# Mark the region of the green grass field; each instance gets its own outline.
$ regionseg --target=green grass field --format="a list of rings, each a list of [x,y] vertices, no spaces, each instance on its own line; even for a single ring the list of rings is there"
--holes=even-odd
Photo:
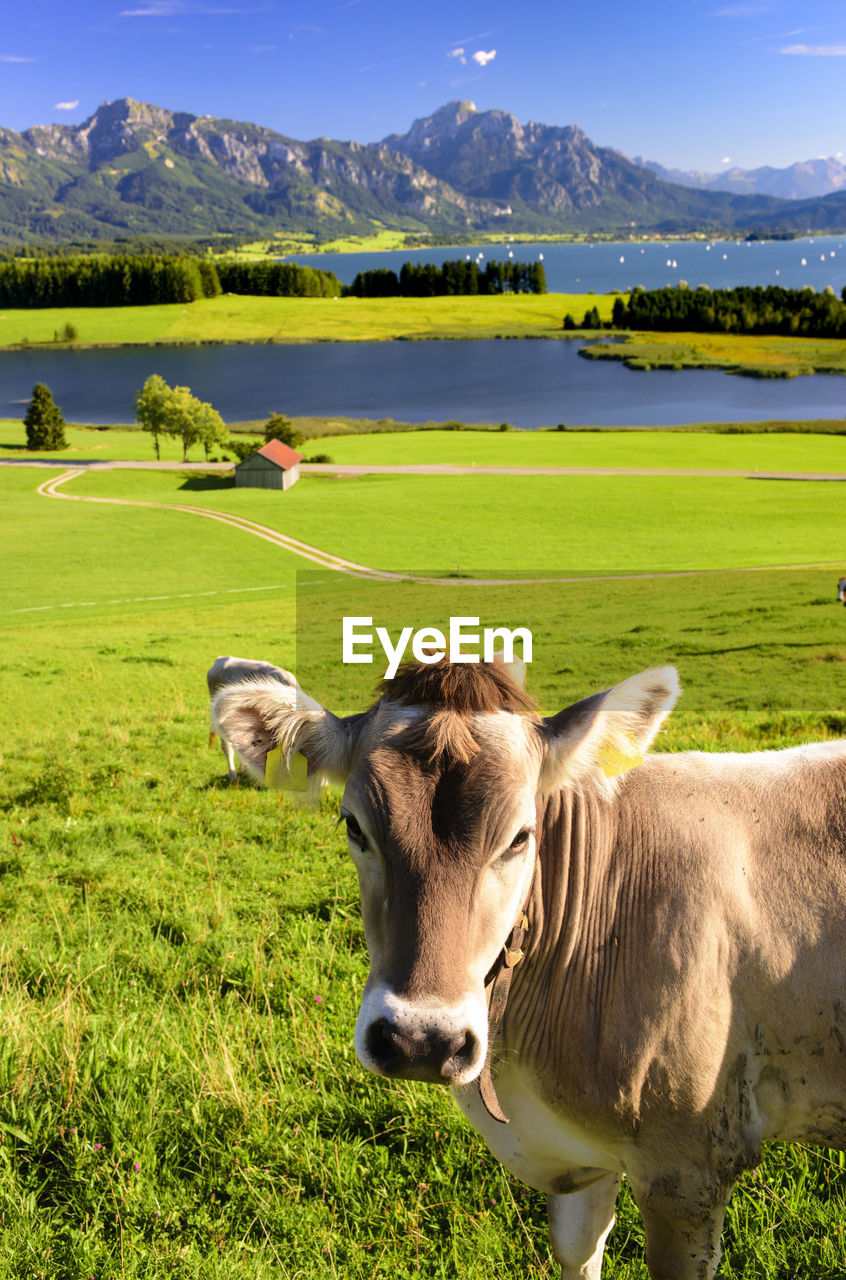
[[[295,425],[308,436],[300,451],[307,457],[327,452],[337,464],[384,465],[433,464],[520,466],[680,467],[731,470],[788,471],[837,474],[846,472],[846,435],[808,431],[726,433],[711,431],[516,431],[378,430],[356,434],[345,421],[297,419]],[[138,429],[66,426],[67,449],[27,454],[25,428],[20,420],[0,419],[0,458],[33,457],[58,460],[69,465],[84,461],[155,461],[153,438]],[[181,461],[182,443],[162,437],[160,441],[161,461]],[[191,461],[203,461],[203,449],[197,445],[188,452]],[[263,436],[263,422],[251,424],[254,436]],[[225,448],[211,451],[214,458],[226,453]]]
[[[21,420],[0,419],[0,458],[30,457],[45,460],[55,458],[68,465],[84,461],[107,461],[122,460],[155,462],[156,458],[153,436],[142,431],[109,427],[87,427],[65,426],[66,449],[60,450],[47,450],[32,454],[27,453],[25,429]],[[160,453],[162,461],[181,461],[183,453],[181,442],[160,436]],[[190,460],[203,460],[203,451],[200,445],[189,450]],[[212,453],[219,454],[221,450],[215,449]]]
[[[0,1060],[0,1275],[108,1280],[427,1277],[553,1276],[542,1198],[505,1175],[441,1090],[377,1080],[355,1062],[351,1031],[367,968],[353,872],[337,827],[336,793],[311,810],[247,784],[225,788],[221,753],[208,749],[204,671],[219,652],[264,657],[297,668],[310,688],[341,712],[353,708],[337,668],[324,663],[328,621],[349,603],[389,609],[477,607],[536,627],[536,657],[529,683],[547,711],[652,663],[676,661],[686,690],[660,748],[753,749],[842,734],[846,612],[835,603],[835,569],[732,573],[757,550],[777,560],[781,524],[794,559],[835,558],[844,544],[839,486],[729,481],[575,481],[530,492],[471,476],[461,489],[390,481],[303,481],[283,497],[203,488],[197,477],[119,472],[86,476],[67,491],[223,506],[245,495],[251,515],[339,551],[431,566],[459,537],[471,555],[594,569],[636,555],[652,569],[675,555],[729,570],[679,577],[486,589],[458,586],[450,597],[408,584],[378,589],[317,571],[301,580],[300,632],[295,646],[295,558],[244,534],[180,512],[49,500],[34,493],[48,471],[0,470],[0,490],[13,547],[4,564],[0,864],[0,989],[5,1031]],[[760,1169],[741,1178],[728,1211],[721,1280],[846,1276],[842,1229],[846,1183],[841,1156],[773,1145]],[[604,1271],[609,1280],[646,1280],[640,1219],[624,1189]],[[485,536],[478,526],[495,509],[502,526]]]
[[[624,360],[633,368],[716,368],[758,376],[793,376],[818,372],[846,373],[846,350],[839,340],[704,334],[633,334],[622,343],[605,344],[594,331],[563,332],[563,316],[569,312],[579,321],[589,307],[596,306],[603,321],[610,321],[614,295],[552,293],[543,295],[381,299],[332,298],[326,299],[271,298],[230,295],[190,303],[141,307],[5,310],[0,316],[0,347],[46,344],[67,346],[58,339],[67,324],[73,325],[78,335],[75,347],[138,344],[379,341],[392,340],[599,337],[599,342],[588,350],[591,358]]]
[[[563,337],[561,326],[565,311],[596,304],[603,319],[610,319],[614,298],[609,295],[588,298],[582,295],[550,294],[418,299],[317,299],[271,298],[230,295],[190,303],[143,307],[6,310],[0,315],[0,347],[53,342],[69,322],[78,330],[78,346],[150,343],[364,341],[435,338],[452,339],[511,337]]]
[[[769,336],[678,332],[674,333],[634,333],[623,345],[597,343],[590,348],[589,358],[623,360],[631,368],[645,371],[662,368],[723,369],[730,372],[765,377],[799,376],[816,372],[846,374],[846,349],[842,340]]]
[[[275,233],[274,238],[255,241],[241,246],[234,255],[228,250],[224,256],[251,257],[283,253],[287,254],[365,252],[402,249],[408,232],[381,229],[368,236],[356,235],[337,238],[317,243],[314,234],[289,235],[282,232]],[[319,261],[314,264],[319,268]]]
[[[556,432],[454,432],[429,430],[420,432],[333,436],[311,440],[304,452],[326,452],[338,464],[435,464],[520,466],[637,467],[846,473],[846,436],[803,434],[749,434],[727,435],[705,432],[648,431]]]
[[[585,476],[421,476],[305,477],[286,494],[235,488],[225,477],[185,477],[177,473],[126,471],[87,473],[67,488],[67,493],[167,502],[186,502],[249,517],[317,547],[365,565],[400,571],[439,572],[602,572],[697,569],[839,561],[846,537],[846,497],[839,486],[818,482],[703,477]]]

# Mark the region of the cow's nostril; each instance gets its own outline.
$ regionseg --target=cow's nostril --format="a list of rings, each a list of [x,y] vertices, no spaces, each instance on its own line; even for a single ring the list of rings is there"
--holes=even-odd
[[[379,1018],[368,1027],[366,1035],[366,1045],[367,1051],[377,1068],[389,1075],[400,1068],[402,1056],[399,1050],[397,1031],[395,1027],[384,1018]]]
[[[479,1047],[479,1042],[473,1031],[469,1029],[456,1035],[450,1044],[448,1053],[441,1067],[441,1073],[448,1082],[472,1066],[476,1059]]]
[[[452,1034],[429,1030],[405,1030],[386,1018],[379,1018],[369,1025],[365,1037],[365,1045],[370,1067],[381,1074],[448,1084],[474,1064],[479,1050],[479,1040],[469,1028]]]

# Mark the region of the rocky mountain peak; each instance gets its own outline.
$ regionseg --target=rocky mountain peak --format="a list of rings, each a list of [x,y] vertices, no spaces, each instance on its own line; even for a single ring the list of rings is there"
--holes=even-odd
[[[44,238],[62,240],[123,233],[191,235],[213,232],[248,233],[262,229],[371,230],[375,222],[409,231],[481,228],[536,230],[755,226],[781,218],[783,201],[670,186],[613,150],[595,145],[579,127],[524,123],[505,110],[479,110],[472,100],[456,99],[414,122],[408,132],[372,145],[326,139],[302,143],[260,125],[170,110],[126,97],[102,105],[80,125],[54,124],[16,134],[0,129],[0,239]],[[825,209],[796,212],[802,226],[842,226],[842,212],[830,204]],[[806,183],[824,167],[826,181],[836,181],[836,161],[794,167]]]

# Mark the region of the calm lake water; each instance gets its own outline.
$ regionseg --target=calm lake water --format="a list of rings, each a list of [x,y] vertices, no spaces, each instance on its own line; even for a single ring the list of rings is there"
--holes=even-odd
[[[517,261],[543,259],[548,289],[553,292],[593,292],[627,291],[636,285],[656,289],[685,280],[692,286],[707,284],[710,288],[773,284],[796,288],[808,285],[819,291],[830,285],[839,295],[846,282],[846,237],[841,235],[788,241],[658,241],[582,244],[553,244],[538,242],[395,251],[375,253],[294,255],[283,259],[334,271],[341,283],[351,283],[358,271],[382,267],[398,271],[406,261],[441,264],[445,260],[483,256],[485,260],[507,258],[510,250]]]
[[[695,422],[801,418],[842,418],[846,410],[846,377],[817,375],[784,380],[759,380],[710,371],[629,371],[621,363],[580,359],[576,340],[517,340],[513,341],[417,342],[105,349],[76,351],[0,351],[0,417],[21,417],[37,380],[47,383],[67,419],[98,424],[133,421],[133,394],[151,373],[159,373],[169,384],[187,384],[198,397],[211,402],[227,421],[267,417],[272,410],[293,415],[346,416],[417,421],[458,419],[469,422],[508,422],[522,428],[556,425],[668,425]]]

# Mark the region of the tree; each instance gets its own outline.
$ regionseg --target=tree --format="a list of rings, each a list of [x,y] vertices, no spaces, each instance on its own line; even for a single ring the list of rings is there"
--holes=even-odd
[[[200,403],[186,386],[175,386],[170,393],[170,401],[168,434],[183,441],[183,461],[187,461],[189,447],[201,440],[197,407]]]
[[[61,412],[54,402],[50,389],[42,383],[37,383],[33,390],[33,394],[24,419],[27,439],[27,449],[33,451],[63,449],[67,447],[64,431],[65,423]]]
[[[207,460],[210,447],[228,442],[228,434],[221,416],[209,403],[200,401],[187,386],[170,387],[159,375],[153,374],[147,379],[142,389],[135,396],[136,419],[144,429],[154,436],[157,458],[160,457],[159,436],[164,435],[182,440],[183,446],[183,460],[187,460],[189,447],[197,443],[203,444]]]
[[[192,397],[194,404],[193,412],[195,417],[195,423],[197,438],[202,445],[204,450],[206,461],[208,461],[210,448],[216,445],[225,445],[229,438],[228,432],[222,417],[210,404]]]
[[[159,436],[170,434],[172,388],[157,374],[152,374],[147,378],[142,389],[134,394],[134,404],[136,419],[144,431],[151,433],[154,438],[157,459],[160,459]]]
[[[226,427],[219,413],[209,403],[201,401],[191,393],[190,388],[178,385],[170,392],[170,408],[168,434],[183,441],[183,461],[187,461],[189,446],[202,443],[207,460],[210,447],[215,444],[223,444],[228,438]]]
[[[290,419],[280,414],[273,413],[265,425],[265,443],[275,439],[295,449],[306,439],[303,434],[297,431]]]
[[[231,435],[225,445],[229,451],[235,454],[239,461],[243,461],[257,451],[262,447],[262,441],[252,438],[237,439]]]

